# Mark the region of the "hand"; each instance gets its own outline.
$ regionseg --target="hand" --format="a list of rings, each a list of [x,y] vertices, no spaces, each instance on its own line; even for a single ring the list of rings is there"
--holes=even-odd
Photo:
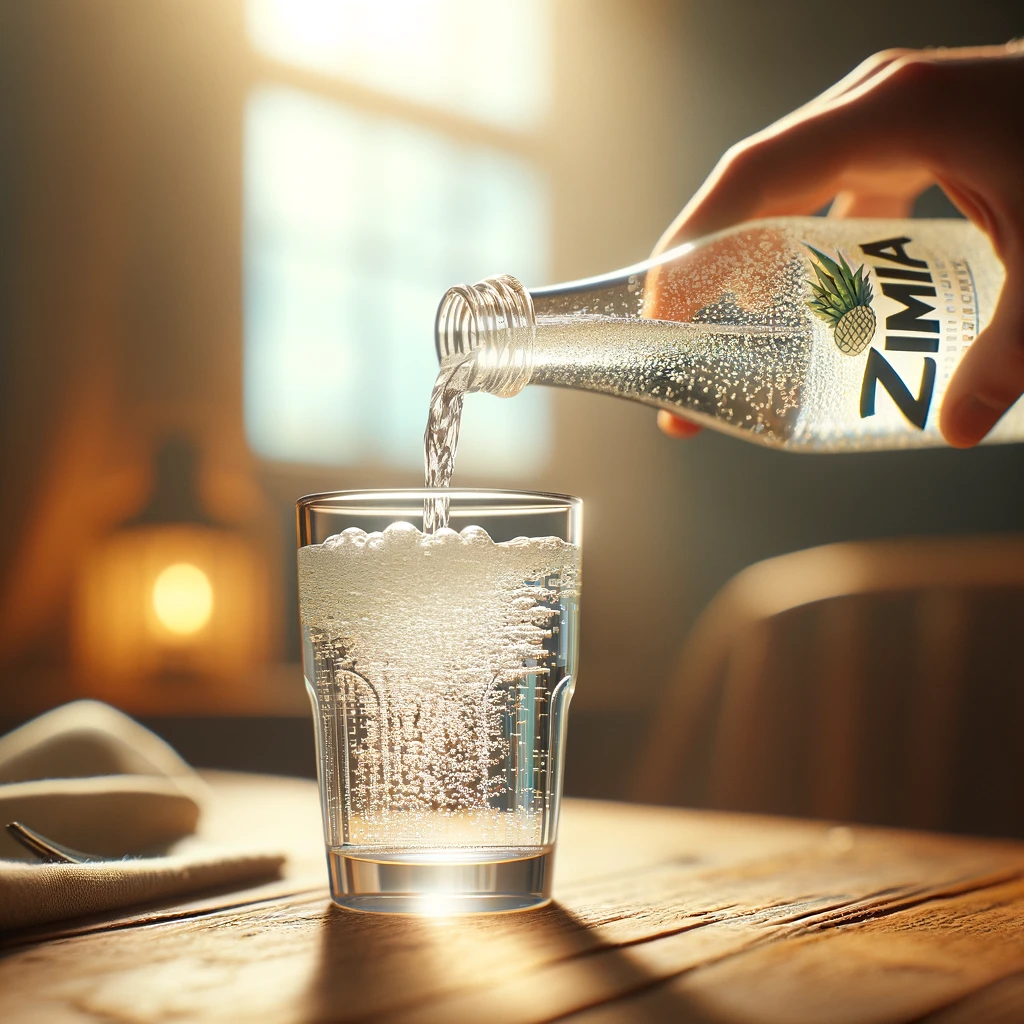
[[[831,199],[830,216],[905,217],[911,213],[915,197],[936,182],[967,217],[988,234],[1007,274],[993,319],[965,354],[946,391],[939,422],[949,444],[966,448],[979,442],[1024,390],[1024,44],[1019,41],[1005,46],[926,51],[892,50],[876,54],[815,100],[730,149],[653,250],[658,254],[681,243],[753,218],[812,214]],[[672,436],[693,436],[700,428],[663,410],[658,415],[659,427]]]

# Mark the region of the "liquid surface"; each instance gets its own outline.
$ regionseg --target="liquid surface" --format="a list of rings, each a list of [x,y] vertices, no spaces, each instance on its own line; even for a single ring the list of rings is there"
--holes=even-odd
[[[370,911],[441,914],[520,910],[540,905],[550,899],[553,847],[537,848],[488,848],[476,850],[374,851],[355,854],[348,846],[329,850],[328,861],[332,892],[337,902],[354,909]]]

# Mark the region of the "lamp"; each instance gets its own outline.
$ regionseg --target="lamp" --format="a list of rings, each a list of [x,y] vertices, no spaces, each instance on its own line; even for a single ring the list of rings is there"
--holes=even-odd
[[[163,442],[155,458],[155,483],[145,508],[102,541],[84,559],[78,591],[75,637],[77,676],[88,693],[139,713],[237,710],[246,700],[246,686],[254,667],[267,660],[268,584],[263,558],[242,532],[207,515],[197,494],[198,454],[191,440],[175,436]]]

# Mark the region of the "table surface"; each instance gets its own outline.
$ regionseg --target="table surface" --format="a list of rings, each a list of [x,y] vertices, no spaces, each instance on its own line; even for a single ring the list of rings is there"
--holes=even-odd
[[[1024,844],[782,819],[572,800],[564,803],[553,905],[520,914],[438,918],[391,917],[342,911],[327,899],[315,785],[300,779],[211,774],[217,804],[203,824],[208,838],[261,841],[292,854],[285,878],[257,888],[10,936],[0,952],[0,1019],[10,1022],[320,1021],[571,1022],[673,1021],[702,1022],[1024,1022]]]

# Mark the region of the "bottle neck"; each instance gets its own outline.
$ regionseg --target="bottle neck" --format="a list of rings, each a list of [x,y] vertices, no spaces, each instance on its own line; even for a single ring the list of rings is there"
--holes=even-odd
[[[530,382],[533,366],[533,346],[536,324],[532,296],[517,279],[508,275],[502,275],[471,285],[460,285],[449,289],[440,303],[435,324],[435,341],[439,359],[442,363],[476,353],[468,389],[472,391],[484,391],[503,397],[511,397],[517,394]]]

